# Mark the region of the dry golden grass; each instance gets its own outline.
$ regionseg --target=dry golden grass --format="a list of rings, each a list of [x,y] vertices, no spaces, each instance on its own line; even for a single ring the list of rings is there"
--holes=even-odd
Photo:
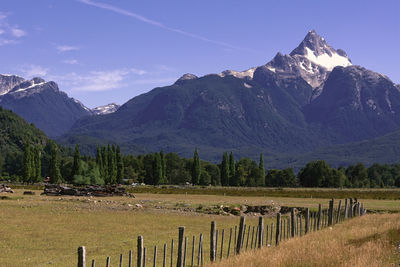
[[[69,197],[56,197],[40,196],[41,191],[37,191],[35,196],[22,196],[22,189],[11,195],[12,200],[0,200],[0,266],[75,266],[77,261],[76,251],[78,246],[85,245],[87,250],[87,260],[96,259],[96,266],[104,266],[107,255],[111,257],[111,264],[115,266],[120,253],[124,254],[124,267],[127,262],[127,252],[132,248],[136,254],[136,240],[138,235],[143,235],[148,257],[147,266],[152,258],[153,246],[158,245],[159,264],[162,256],[162,245],[167,242],[169,251],[171,238],[177,239],[179,226],[186,226],[185,234],[190,239],[195,234],[197,239],[200,232],[204,234],[204,248],[205,262],[208,258],[210,221],[217,221],[217,228],[227,230],[239,223],[239,217],[202,214],[182,211],[186,207],[192,208],[200,205],[237,205],[241,204],[258,205],[265,205],[274,202],[280,205],[317,207],[317,203],[323,203],[326,208],[327,199],[313,199],[266,197],[243,197],[204,195],[193,195],[135,194],[136,198],[119,197],[99,198]],[[398,210],[400,206],[399,200],[363,200],[367,208],[375,208],[385,210]],[[382,220],[393,221],[399,215],[381,215],[384,217],[372,216],[371,227]],[[273,248],[265,251],[279,251],[298,239],[282,243],[281,247],[277,249]],[[329,231],[324,230],[320,240],[330,241]],[[302,245],[304,240],[319,235],[314,233],[301,239],[294,247]],[[247,217],[247,224],[256,225],[257,217]],[[365,236],[358,237],[359,231],[355,231],[349,239],[356,240]],[[282,266],[296,265],[296,262],[283,261]],[[358,219],[347,224],[356,229]],[[334,226],[333,232],[340,228],[347,229],[344,225]],[[333,251],[333,249],[319,250],[321,254]],[[142,204],[144,208],[140,209],[135,208],[136,203]],[[266,219],[266,223],[276,222],[274,218]],[[311,261],[299,265],[304,266],[313,265]],[[238,264],[244,255],[237,258]],[[243,266],[252,266],[246,261]],[[313,246],[318,247],[321,245],[317,242]],[[192,248],[189,244],[188,254]],[[295,249],[291,255],[296,255]],[[265,266],[261,263],[257,266]],[[227,232],[225,238],[227,242]]]
[[[40,191],[36,191],[36,196],[22,196],[22,190],[18,190],[15,194],[9,195],[13,200],[0,200],[0,267],[17,266],[76,266],[77,260],[77,248],[82,245],[86,246],[88,260],[96,259],[96,266],[104,266],[107,256],[111,257],[112,266],[116,266],[120,253],[124,253],[124,267],[127,263],[128,250],[133,249],[135,258],[137,235],[144,235],[144,244],[147,249],[147,265],[149,266],[152,256],[154,245],[158,245],[158,262],[161,263],[163,243],[167,243],[169,253],[171,238],[178,239],[178,226],[186,226],[185,234],[190,240],[193,235],[198,239],[200,233],[204,234],[204,240],[209,239],[210,222],[215,220],[219,229],[228,229],[239,222],[239,218],[235,216],[222,216],[153,208],[156,204],[161,206],[168,205],[174,206],[177,201],[169,200],[164,202],[158,199],[154,199],[150,196],[139,196],[135,199],[124,197],[94,198],[72,197],[54,197],[40,196]],[[134,208],[135,203],[142,203],[143,209]],[[204,255],[208,255],[208,247],[205,242],[204,249]],[[257,218],[249,218],[249,222],[255,225]],[[174,261],[176,260],[176,242]],[[101,202],[94,203],[94,199]]]
[[[335,225],[332,229],[328,228],[302,237],[298,237],[282,243],[279,247],[267,248],[251,252],[247,252],[212,265],[213,267],[236,266],[236,267],[243,266],[249,267],[264,266],[374,266],[399,266],[400,262],[400,253],[399,249],[400,239],[400,214],[381,214],[379,215],[367,215],[341,224]]]

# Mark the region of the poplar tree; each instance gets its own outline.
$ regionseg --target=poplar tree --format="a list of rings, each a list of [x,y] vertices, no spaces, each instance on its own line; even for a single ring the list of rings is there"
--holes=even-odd
[[[229,163],[228,156],[226,152],[224,152],[223,155],[221,165],[221,184],[224,186],[228,186],[229,184]]]
[[[160,154],[161,165],[162,177],[163,183],[164,183],[168,182],[166,180],[166,160],[164,152],[161,149]]]
[[[99,145],[97,145],[96,158],[96,164],[100,171],[101,171],[102,166],[103,164],[102,165],[102,160],[101,149]]]
[[[235,163],[234,156],[232,152],[230,152],[229,159],[229,185],[236,185],[234,184],[233,184],[235,177]]]
[[[257,186],[265,186],[265,171],[264,164],[263,155],[261,152],[260,156],[258,168],[259,168],[259,171],[257,176],[256,179]]]
[[[200,161],[197,149],[197,147],[194,152],[192,167],[192,183],[195,184],[199,184],[201,171],[200,166]]]
[[[39,146],[36,146],[34,150],[34,160],[35,172],[35,176],[33,180],[35,180],[32,182],[37,182],[41,181],[41,150]]]
[[[52,143],[51,150],[51,157],[49,165],[49,169],[50,183],[57,184],[61,183],[62,179],[60,171],[60,166],[58,151],[57,145],[53,144]]]
[[[101,174],[102,177],[106,184],[109,184],[108,179],[108,154],[107,150],[105,146],[102,146],[101,149],[101,161],[102,165],[100,170]]]
[[[73,164],[71,174],[71,181],[73,181],[74,176],[77,175],[81,175],[82,170],[81,163],[81,158],[79,149],[79,145],[77,143],[75,147],[75,148]]]
[[[163,182],[162,175],[162,169],[161,158],[159,153],[155,153],[153,159],[153,184],[156,185],[157,185]]]
[[[34,172],[33,167],[32,160],[33,162],[33,153],[31,145],[28,142],[25,146],[24,152],[23,177],[23,182],[30,182]]]
[[[124,167],[123,156],[120,150],[120,148],[121,147],[117,146],[116,155],[117,172],[116,179],[117,183],[121,184],[123,180],[124,171]]]

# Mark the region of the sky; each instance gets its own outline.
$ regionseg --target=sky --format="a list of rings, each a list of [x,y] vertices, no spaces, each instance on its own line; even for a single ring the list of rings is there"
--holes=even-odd
[[[386,75],[395,83],[400,83],[400,73],[398,65],[400,61],[399,45],[400,41],[400,0],[367,1],[357,0],[322,1],[318,0],[291,1],[285,0],[250,0],[246,1],[230,0],[175,1],[155,0],[137,1],[123,0],[0,0],[0,74],[16,74],[28,79],[38,76],[58,83],[60,90],[77,99],[90,108],[115,102],[121,105],[133,97],[147,92],[156,87],[173,84],[182,74],[189,73],[201,76],[211,73],[218,73],[228,69],[241,71],[268,63],[278,51],[287,55],[300,43],[310,29],[314,29],[333,47],[345,50],[353,63]]]

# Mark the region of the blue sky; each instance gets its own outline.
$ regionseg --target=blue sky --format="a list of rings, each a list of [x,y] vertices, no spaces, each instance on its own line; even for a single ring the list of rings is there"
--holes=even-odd
[[[198,1],[178,0],[174,1],[78,0],[1,0],[0,11],[0,73],[18,74],[26,78],[37,76],[56,81],[61,89],[90,107],[116,102],[122,104],[133,97],[157,87],[171,84],[184,73],[191,73],[200,76],[210,73],[218,73],[226,69],[243,70],[267,63],[277,52],[288,53],[298,45],[310,29],[314,29],[335,48],[343,48],[354,63],[387,75],[396,83],[400,83],[399,61],[400,23],[398,17],[400,10],[400,0],[364,1],[359,0],[347,1],[265,1],[206,0]]]

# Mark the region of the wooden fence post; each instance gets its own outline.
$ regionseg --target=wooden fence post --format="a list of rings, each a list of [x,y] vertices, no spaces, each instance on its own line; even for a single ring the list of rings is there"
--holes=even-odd
[[[184,254],[183,258],[184,256],[183,262],[183,266],[186,266],[187,250],[188,241],[188,237],[185,237],[184,250]]]
[[[224,237],[224,230],[223,228],[221,235],[221,240],[220,255],[220,260],[222,260],[223,255],[223,251]]]
[[[143,267],[146,267],[146,247],[144,247],[143,250]]]
[[[348,217],[348,200],[346,197],[345,202],[345,204],[344,209],[345,207],[344,214],[344,219],[345,221]]]
[[[212,221],[211,223],[210,240],[210,261],[213,262],[214,262],[216,257],[215,258],[216,252],[216,225],[215,221]]]
[[[237,239],[236,250],[236,254],[239,254],[241,249],[242,242],[244,230],[245,218],[244,216],[241,216],[240,221],[239,228],[238,232],[239,231]]]
[[[153,263],[153,267],[156,267],[157,253],[157,246],[154,247]]]
[[[310,210],[308,207],[306,210],[305,226],[305,233],[307,234],[309,231],[310,223],[309,225],[310,221]]]
[[[280,236],[280,230],[281,214],[279,213],[277,213],[276,231],[276,246],[280,245],[279,244]]]
[[[301,213],[300,215],[300,238],[303,234],[303,230],[302,219]]]
[[[333,224],[333,217],[334,203],[334,199],[331,199],[329,203],[329,207],[328,222],[328,226],[332,226]]]
[[[229,240],[228,245],[227,258],[228,258],[230,254],[231,246],[232,232],[232,228],[230,228]]]
[[[177,263],[177,267],[183,267],[183,251],[184,233],[184,227],[179,227],[178,247],[178,254]]]
[[[91,267],[95,267],[95,260],[93,258],[91,265]]]
[[[195,266],[194,265],[195,250],[195,236],[193,236],[192,250],[191,263],[191,267]]]
[[[137,267],[143,267],[143,236],[138,236],[137,243]]]
[[[339,222],[340,216],[341,204],[341,200],[339,200],[337,213],[336,222],[337,224]]]
[[[86,251],[85,246],[82,246],[78,247],[78,267],[86,267]]]
[[[353,200],[351,197],[350,199],[349,214],[349,218],[352,218],[353,216]]]
[[[170,262],[170,267],[173,267],[173,261],[174,247],[174,241],[172,238],[171,243],[171,247]]]
[[[247,234],[246,249],[247,251],[249,239],[251,226],[249,225],[248,227]]]
[[[120,260],[119,267],[122,267],[123,260],[123,256],[124,255],[120,254]]]
[[[132,250],[129,250],[128,257],[128,267],[132,267]]]
[[[253,248],[253,243],[255,230],[255,226],[253,226],[252,229],[252,234],[250,248]]]
[[[275,224],[271,223],[270,236],[270,246],[274,245],[273,244],[273,231],[274,225]]]
[[[107,257],[106,262],[106,267],[110,267],[110,257]]]
[[[165,242],[164,246],[163,257],[163,267],[166,267],[166,258],[167,254],[166,256],[167,252],[167,245]]]
[[[321,229],[322,213],[322,206],[319,202],[318,207],[318,211],[317,226],[317,230],[320,230]]]
[[[295,223],[294,212],[294,208],[292,208],[291,211],[291,235],[292,239],[295,235]]]

